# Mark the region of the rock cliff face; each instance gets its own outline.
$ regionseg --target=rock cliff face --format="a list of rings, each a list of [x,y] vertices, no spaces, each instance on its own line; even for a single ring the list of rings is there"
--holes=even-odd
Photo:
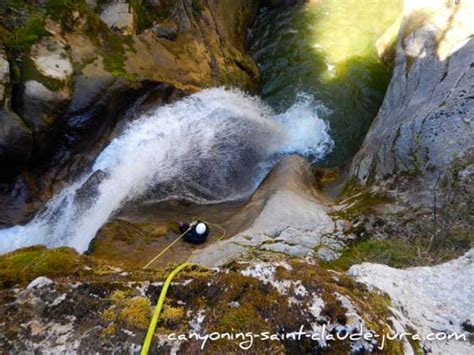
[[[68,2],[36,2],[32,5],[9,2],[0,4],[0,81],[0,160],[2,164],[0,175],[3,203],[10,207],[0,223],[19,222],[27,216],[26,209],[35,210],[30,201],[46,200],[66,180],[87,166],[104,145],[120,121],[133,119],[138,106],[130,109],[137,98],[147,93],[140,102],[146,105],[169,102],[181,96],[207,87],[227,85],[255,92],[259,85],[258,67],[245,52],[246,32],[258,9],[259,3],[253,0],[221,1],[121,1],[106,2],[86,1]],[[21,177],[14,179],[21,170]]]
[[[426,192],[448,171],[463,168],[473,163],[474,136],[473,124],[474,114],[474,41],[472,37],[474,33],[474,4],[469,1],[406,1],[403,21],[396,46],[395,65],[392,79],[382,106],[360,150],[354,159],[351,170],[351,176],[364,185],[375,184],[380,186],[387,182],[398,181],[399,187],[403,177],[416,182],[413,189],[419,192]]]

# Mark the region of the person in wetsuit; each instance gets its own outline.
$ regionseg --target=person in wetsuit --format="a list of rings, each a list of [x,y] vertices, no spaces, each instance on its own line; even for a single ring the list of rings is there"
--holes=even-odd
[[[199,220],[195,220],[190,224],[179,222],[178,223],[181,233],[185,233],[184,236],[184,240],[190,243],[196,244],[200,244],[205,242],[209,234],[209,228],[207,224]]]

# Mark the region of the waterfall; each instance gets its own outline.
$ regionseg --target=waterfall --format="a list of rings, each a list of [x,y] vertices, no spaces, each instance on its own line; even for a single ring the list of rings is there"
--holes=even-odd
[[[0,230],[0,253],[9,252],[17,248],[41,243],[50,247],[69,246],[83,253],[99,229],[126,202],[138,199],[185,199],[200,203],[212,203],[248,197],[256,188],[274,164],[284,155],[296,153],[313,160],[319,160],[332,149],[333,144],[327,123],[318,117],[318,111],[321,107],[308,96],[300,95],[294,104],[284,113],[276,114],[257,97],[253,97],[236,90],[213,88],[194,94],[175,103],[159,107],[128,124],[124,131],[107,146],[97,158],[90,170],[51,199],[43,210],[27,225]]]

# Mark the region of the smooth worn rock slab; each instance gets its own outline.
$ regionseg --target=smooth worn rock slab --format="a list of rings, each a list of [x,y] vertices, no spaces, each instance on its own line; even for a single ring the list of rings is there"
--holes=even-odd
[[[64,44],[51,37],[45,37],[40,42],[33,45],[30,52],[30,56],[35,66],[40,73],[48,77],[62,81],[69,80],[73,73],[73,66],[65,48]]]
[[[278,253],[289,255],[302,258],[314,255],[314,251],[300,245],[295,245],[279,242],[268,244],[261,244],[260,249],[271,251]]]
[[[320,259],[329,262],[338,259],[340,255],[341,254],[333,250],[323,246],[324,247],[319,248],[316,253],[316,256]]]
[[[206,266],[213,266],[222,265],[230,261],[239,259],[252,252],[270,252],[302,258],[310,257],[317,257],[328,261],[337,258],[344,245],[337,234],[334,221],[328,214],[328,209],[323,199],[315,189],[316,183],[309,164],[301,157],[292,156],[282,160],[269,175],[255,193],[247,205],[234,219],[254,218],[253,223],[242,231],[230,238],[197,251],[191,256],[191,261]],[[314,251],[322,246],[328,250],[319,254]],[[345,224],[341,219],[339,225]]]
[[[296,227],[303,230],[311,230],[321,233],[319,234],[329,233],[334,230],[334,223],[328,215],[322,205],[300,194],[289,191],[278,191],[269,199],[264,209],[249,229],[243,234],[252,234],[263,233],[271,235],[279,232],[288,227]]]
[[[275,239],[277,241],[281,241],[288,244],[297,244],[309,249],[312,249],[321,244],[321,232],[317,230],[310,230],[304,231],[304,230],[292,227],[288,227],[283,230]]]

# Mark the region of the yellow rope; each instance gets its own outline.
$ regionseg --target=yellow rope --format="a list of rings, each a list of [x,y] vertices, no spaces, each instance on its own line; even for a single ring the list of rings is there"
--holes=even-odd
[[[168,289],[171,282],[175,275],[185,268],[193,264],[187,262],[180,265],[171,272],[167,278],[163,286],[149,326],[143,345],[141,352],[141,355],[148,355],[149,350],[161,311],[166,295]]]
[[[226,234],[226,230],[221,226],[220,225],[207,222],[204,223],[206,223],[210,226],[212,226],[216,227],[222,231],[222,236],[218,239],[216,240],[218,241],[223,240],[221,239],[225,238]]]
[[[191,228],[192,227],[190,227],[175,240],[171,243],[164,249],[160,252],[150,261],[142,268],[145,269],[149,267],[151,265],[162,255],[168,250],[184,236]]]
[[[168,276],[163,286],[148,329],[143,345],[141,352],[141,355],[148,355],[148,354],[156,327],[170,283],[175,276],[177,274],[185,268],[192,265],[191,263],[185,262],[173,270]],[[151,265],[162,255],[168,250],[188,232],[192,228],[190,227],[174,241],[159,253],[149,262],[142,268],[144,269],[148,268]],[[217,240],[219,241],[226,236],[226,232],[224,228],[219,225],[206,222],[209,225],[219,228],[223,233],[221,237]]]
[[[152,265],[155,261],[167,251],[185,235],[191,228],[192,227],[190,227],[175,240],[171,243],[164,249],[160,252],[151,260],[142,268],[145,269]],[[216,227],[222,231],[223,232],[222,236],[218,239],[216,240],[219,241],[226,237],[226,230],[221,226],[220,225],[207,222],[203,222],[211,226],[212,226]]]

